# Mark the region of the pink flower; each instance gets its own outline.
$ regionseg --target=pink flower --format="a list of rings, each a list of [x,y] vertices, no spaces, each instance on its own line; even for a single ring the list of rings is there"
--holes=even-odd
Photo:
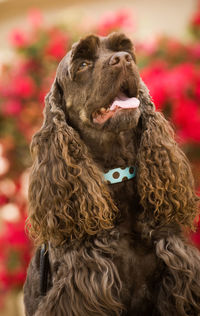
[[[188,49],[190,54],[191,54],[191,57],[196,59],[199,60],[200,58],[200,44],[198,41],[197,43],[191,44],[190,45]]]
[[[28,42],[28,38],[27,36],[22,30],[17,29],[13,30],[10,34],[10,41],[13,46],[17,48],[21,48],[27,45],[29,41]]]
[[[115,13],[111,12],[104,15],[101,22],[97,26],[97,31],[96,29],[97,34],[102,35],[100,36],[105,36],[109,33],[114,30],[117,30],[121,28],[123,29],[127,29],[134,28],[133,20],[132,19],[129,12],[126,10],[121,10]]]
[[[151,38],[146,41],[145,41],[141,43],[137,44],[137,46],[136,50],[138,50],[140,55],[140,52],[148,56],[154,54],[156,51],[158,47],[158,42],[156,38],[152,36]]]
[[[29,11],[28,16],[28,20],[33,27],[37,29],[37,28],[41,27],[44,21],[43,15],[42,14],[40,10],[36,8],[33,8]]]
[[[21,113],[22,106],[21,102],[17,100],[11,100],[13,99],[9,100],[3,104],[2,111],[4,114],[5,115],[11,116],[15,115],[19,115],[20,111]]]

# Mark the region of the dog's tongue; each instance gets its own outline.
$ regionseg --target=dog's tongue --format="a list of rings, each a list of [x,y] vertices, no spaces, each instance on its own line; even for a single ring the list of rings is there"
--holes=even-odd
[[[120,94],[120,95],[116,97],[110,108],[110,111],[114,111],[116,108],[117,107],[125,109],[135,108],[139,107],[140,102],[139,99],[135,98],[136,97],[129,98],[124,95],[125,94]]]
[[[92,120],[96,123],[97,123],[101,124],[105,122],[110,118],[114,116],[118,109],[131,109],[138,108],[140,103],[139,99],[135,98],[136,97],[129,98],[123,94],[121,94],[115,98],[109,109],[110,110],[103,114],[100,114]]]

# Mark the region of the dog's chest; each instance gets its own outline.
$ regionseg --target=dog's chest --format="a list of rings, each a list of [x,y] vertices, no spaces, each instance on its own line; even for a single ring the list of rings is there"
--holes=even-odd
[[[119,220],[117,224],[117,228],[119,233],[119,240],[117,246],[116,256],[114,261],[117,267],[123,287],[122,291],[122,295],[124,298],[126,306],[130,304],[130,310],[137,314],[137,306],[142,306],[144,302],[150,308],[152,303],[150,298],[155,291],[152,280],[160,277],[157,272],[159,264],[153,246],[149,239],[148,241],[143,238],[143,227],[139,219],[143,210],[139,202],[139,198],[137,192],[136,183],[135,179],[133,179],[120,184],[110,186],[110,191],[113,198],[118,207],[120,213]],[[141,315],[149,315],[147,310]],[[137,298],[137,302],[133,302],[135,296]],[[132,298],[129,297],[131,292]]]
[[[115,264],[117,268],[120,278],[122,282],[122,290],[121,294],[123,302],[128,308],[128,311],[130,311],[136,315],[150,315],[152,311],[148,310],[144,310],[141,314],[137,314],[141,309],[143,305],[148,307],[150,309],[152,308],[153,304],[152,298],[155,293],[156,296],[156,290],[154,284],[160,277],[159,273],[159,263],[156,256],[155,252],[152,246],[147,244],[141,239],[139,234],[135,234],[131,233],[131,225],[126,223],[122,223],[118,228],[120,233],[116,251],[116,255],[114,259]]]
[[[138,211],[141,207],[139,203],[139,197],[137,193],[136,181],[134,177],[133,179],[118,183],[109,185],[109,189],[112,197],[119,210],[122,216],[123,215],[124,216],[127,212],[130,213],[138,212]]]

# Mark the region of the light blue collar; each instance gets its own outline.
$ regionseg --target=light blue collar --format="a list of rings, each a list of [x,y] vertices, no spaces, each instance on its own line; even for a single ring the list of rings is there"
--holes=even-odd
[[[108,172],[103,174],[106,181],[109,184],[119,183],[130,179],[134,178],[136,174],[136,167],[132,166],[128,166],[130,167],[122,168],[117,168],[109,170]]]

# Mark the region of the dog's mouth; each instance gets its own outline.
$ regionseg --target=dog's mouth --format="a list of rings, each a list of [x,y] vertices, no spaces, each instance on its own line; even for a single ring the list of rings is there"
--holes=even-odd
[[[104,123],[109,119],[113,117],[116,113],[122,110],[133,109],[134,109],[138,108],[140,103],[139,99],[135,96],[131,97],[129,92],[127,88],[124,85],[120,88],[119,92],[112,102],[107,106],[99,108],[92,113],[92,117],[93,123],[99,124],[103,124]]]

